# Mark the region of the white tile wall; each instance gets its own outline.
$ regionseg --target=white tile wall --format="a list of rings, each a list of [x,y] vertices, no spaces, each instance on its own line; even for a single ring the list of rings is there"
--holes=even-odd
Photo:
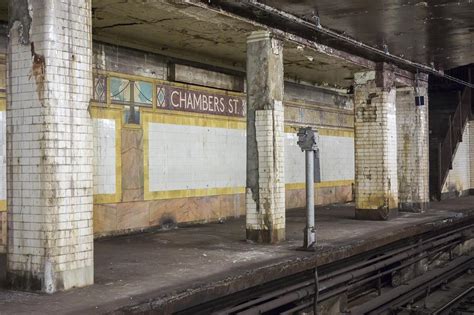
[[[474,121],[470,121],[468,126],[467,128],[469,131],[469,150],[470,168],[470,189],[474,189]]]
[[[191,189],[235,187],[246,187],[246,130],[179,125],[154,123],[149,123],[149,191],[161,191]]]
[[[350,137],[326,136],[319,135],[320,161],[321,181],[354,180],[354,139]],[[305,183],[305,153],[303,153],[297,144],[297,138],[296,133],[285,133],[285,177],[286,183]]]
[[[320,136],[320,145],[319,143],[320,153],[321,181],[350,180],[354,180],[354,138],[349,137],[327,136]]]
[[[115,120],[111,119],[93,119],[94,143],[94,194],[114,194],[116,191],[116,153]]]
[[[244,187],[246,179],[246,135],[245,130],[240,130],[154,123],[149,124],[149,175],[150,191],[160,191],[190,189],[234,187]],[[324,136],[319,136],[320,144],[321,181],[354,180],[354,139],[350,137]],[[305,155],[298,146],[296,133],[285,133],[285,183],[305,183]]]
[[[357,75],[358,79],[362,77],[371,78],[363,85],[363,80],[356,81],[354,97],[355,115],[355,160],[355,193],[356,209],[378,209],[386,206],[385,200],[392,200],[391,205],[393,207],[398,204],[398,186],[391,183],[398,183],[397,160],[398,155],[397,146],[396,101],[396,89],[392,87],[388,89],[380,88],[376,83],[371,72]]]
[[[284,136],[284,116],[282,102],[274,100],[274,110],[267,109],[255,111],[255,137],[257,142],[258,160],[258,201],[254,200],[250,187],[247,189],[246,204],[246,224],[247,228],[258,230],[265,226],[269,229],[285,229],[285,169],[284,153],[285,149]]]
[[[296,133],[285,133],[285,183],[305,183],[305,153],[301,151],[300,147],[297,144],[298,138]]]
[[[5,116],[6,116],[5,112],[0,112],[0,200],[6,200],[6,123]]]
[[[417,92],[421,95],[425,95],[425,106],[415,106],[414,102],[415,92],[413,87],[398,88],[396,96],[397,150],[398,178],[399,201],[403,209],[407,209],[411,203],[416,203],[429,202],[429,109],[428,87],[425,83],[418,87]]]
[[[469,145],[470,141],[469,137],[470,135],[469,131],[470,129],[468,124],[463,133],[463,141],[459,144],[452,164],[453,168],[449,172],[444,186],[442,192],[447,192],[455,190],[462,192],[471,188],[470,185],[470,158]]]

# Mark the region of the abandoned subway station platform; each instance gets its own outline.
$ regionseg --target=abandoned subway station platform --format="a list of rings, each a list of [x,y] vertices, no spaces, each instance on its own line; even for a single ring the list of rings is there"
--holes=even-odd
[[[0,0],[0,314],[28,313],[287,314],[438,314],[467,308],[474,281],[474,195],[474,84],[474,4],[470,1],[438,1],[400,4],[396,1],[350,3],[322,0],[315,4],[291,1],[107,0]]]
[[[370,221],[354,220],[354,205],[350,204],[317,207],[318,246],[315,253],[297,250],[303,242],[303,230],[305,222],[304,211],[292,210],[287,212],[286,241],[272,246],[246,242],[241,234],[246,225],[244,219],[233,219],[225,222],[186,226],[166,231],[158,231],[98,240],[94,243],[95,253],[94,258],[95,284],[85,288],[49,295],[6,290],[0,292],[0,308],[7,313],[50,313],[59,312],[79,314],[126,313],[137,313],[150,312],[162,314],[182,311],[186,308],[299,273],[312,268],[317,264],[323,266],[382,247],[407,238],[416,240],[417,236],[433,233],[440,234],[445,231],[474,223],[474,196],[435,203],[429,213],[406,213],[391,221]]]

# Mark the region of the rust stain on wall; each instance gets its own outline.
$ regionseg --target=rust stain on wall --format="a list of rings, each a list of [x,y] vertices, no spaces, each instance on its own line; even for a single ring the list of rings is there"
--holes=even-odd
[[[40,101],[43,105],[44,94],[45,74],[46,70],[45,57],[42,55],[36,53],[33,41],[31,44],[31,54],[33,59],[32,68],[30,79],[33,76],[36,82],[36,90]]]

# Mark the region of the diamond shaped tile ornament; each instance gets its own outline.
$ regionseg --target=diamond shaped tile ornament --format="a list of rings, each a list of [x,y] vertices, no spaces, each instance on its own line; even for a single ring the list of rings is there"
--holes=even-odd
[[[157,86],[157,106],[160,107],[164,108],[166,104],[165,103],[165,91],[164,87],[160,86]]]
[[[106,80],[105,76],[98,76],[94,78],[94,100],[98,101],[99,102],[106,102]]]

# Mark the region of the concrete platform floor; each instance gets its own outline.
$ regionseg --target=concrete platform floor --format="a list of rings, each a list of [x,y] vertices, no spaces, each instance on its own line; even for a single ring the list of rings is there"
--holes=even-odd
[[[128,306],[155,300],[154,305],[174,299],[192,300],[193,294],[201,299],[200,293],[215,296],[228,293],[310,268],[316,261],[320,265],[390,243],[394,241],[474,218],[474,196],[432,203],[432,210],[423,214],[402,213],[398,218],[388,221],[354,221],[354,210],[352,204],[317,207],[317,232],[319,245],[316,254],[296,250],[302,243],[302,233],[305,220],[303,210],[287,210],[287,241],[278,245],[260,245],[245,242],[245,220],[241,218],[221,223],[198,225],[100,240],[95,241],[95,285],[51,295],[21,292],[0,289],[0,314],[23,313],[77,313],[85,314],[109,312]],[[4,275],[4,264],[1,264],[0,271]]]

